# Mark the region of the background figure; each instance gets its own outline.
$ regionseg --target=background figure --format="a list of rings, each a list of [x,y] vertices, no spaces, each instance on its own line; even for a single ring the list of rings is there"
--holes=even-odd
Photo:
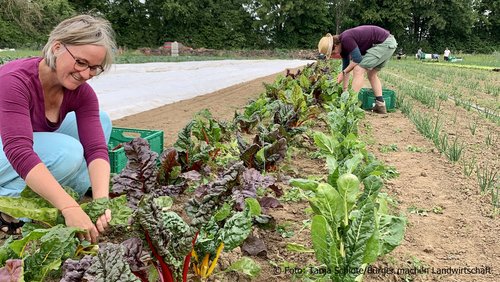
[[[375,105],[372,110],[377,113],[387,113],[385,102],[382,95],[382,86],[377,73],[383,68],[393,55],[397,47],[397,43],[393,35],[388,31],[380,27],[371,25],[365,25],[349,29],[338,35],[333,36],[328,33],[319,41],[318,48],[319,53],[325,54],[327,58],[335,57],[340,55],[343,63],[342,69],[337,78],[338,83],[342,82],[345,91],[349,84],[349,74],[353,72],[352,90],[357,93],[362,87],[364,83],[364,75],[366,72],[375,96]]]
[[[447,48],[449,47],[447,47],[444,52],[444,59],[445,61],[449,61],[449,57],[451,53],[451,51]]]
[[[104,232],[111,218],[111,211],[107,210],[94,223],[75,200],[63,189],[63,185],[71,186],[81,197],[91,186],[93,199],[109,197],[110,168],[107,145],[111,132],[111,121],[108,115],[100,111],[96,93],[86,81],[110,68],[112,61],[112,54],[116,46],[114,39],[114,33],[108,21],[87,15],[80,15],[63,21],[51,32],[48,41],[43,49],[43,57],[36,57],[12,61],[0,67],[0,146],[2,150],[0,154],[0,196],[18,196],[26,185],[61,211],[67,226],[80,228],[86,230],[85,239],[96,243],[99,232]],[[17,233],[22,223],[14,221],[6,215],[0,215],[1,230],[10,233]]]
[[[396,58],[399,60],[403,58],[406,58],[406,54],[404,53],[402,48],[400,48],[397,53]]]
[[[416,54],[416,58],[419,59],[423,59],[423,53],[422,48],[419,48]]]

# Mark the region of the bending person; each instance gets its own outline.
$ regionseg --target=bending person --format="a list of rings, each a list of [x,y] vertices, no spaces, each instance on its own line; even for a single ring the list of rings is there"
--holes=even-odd
[[[109,209],[94,223],[62,186],[70,186],[82,197],[91,186],[93,199],[108,197],[109,191],[110,168],[107,145],[111,132],[111,121],[108,115],[100,111],[96,94],[86,81],[110,68],[112,61],[112,53],[115,48],[114,33],[108,21],[87,15],[80,15],[63,21],[52,31],[40,57],[15,60],[0,67],[0,155],[0,195],[17,197],[26,185],[61,211],[67,226],[76,227],[86,230],[85,238],[95,243],[100,232],[104,232],[111,218],[111,213]],[[15,233],[21,224],[3,213],[0,218],[3,232]]]
[[[386,64],[390,59],[397,47],[397,43],[393,35],[388,31],[377,26],[365,25],[349,29],[338,35],[333,36],[329,33],[324,36],[319,42],[317,50],[327,58],[340,56],[343,62],[342,69],[337,78],[338,83],[343,83],[344,90],[348,89],[350,72],[353,73],[352,89],[357,93],[361,89],[364,83],[364,74],[367,73],[368,79],[372,87],[375,97],[376,102],[373,111],[377,113],[387,113],[385,103],[382,94],[382,86],[377,74]]]

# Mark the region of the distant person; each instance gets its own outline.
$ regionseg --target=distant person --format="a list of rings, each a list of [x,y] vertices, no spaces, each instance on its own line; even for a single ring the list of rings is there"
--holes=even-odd
[[[343,62],[342,70],[337,77],[337,83],[343,82],[343,90],[346,90],[349,84],[349,74],[353,72],[352,90],[357,93],[364,84],[364,75],[366,72],[375,96],[375,105],[372,110],[377,113],[383,114],[387,113],[384,99],[382,95],[382,86],[377,73],[383,68],[393,55],[397,47],[397,43],[393,35],[388,31],[380,27],[371,25],[364,25],[346,30],[339,35],[326,34],[319,42],[318,47],[319,54],[323,54],[328,58],[340,56]]]
[[[419,48],[416,54],[416,58],[419,59],[423,59],[424,54],[422,50],[422,48]]]
[[[445,61],[449,61],[449,57],[451,53],[451,52],[447,47],[444,52],[444,59]]]
[[[86,81],[109,69],[112,62],[112,54],[116,46],[114,39],[114,33],[108,21],[87,15],[82,15],[64,20],[52,31],[42,52],[43,56],[12,61],[0,67],[0,165],[0,196],[17,197],[26,185],[61,211],[67,226],[80,228],[86,231],[85,239],[95,243],[100,231],[104,232],[112,217],[109,209],[93,223],[89,217],[72,197],[62,187],[70,186],[82,197],[91,186],[93,199],[109,197],[110,167],[107,146],[112,127],[110,117],[105,113],[100,111],[96,93]],[[0,214],[0,229],[8,234],[18,233],[22,223],[5,214]]]
[[[401,47],[397,53],[397,56],[396,56],[398,60],[403,59],[401,58],[406,58],[406,57],[405,53],[404,53],[402,48]]]

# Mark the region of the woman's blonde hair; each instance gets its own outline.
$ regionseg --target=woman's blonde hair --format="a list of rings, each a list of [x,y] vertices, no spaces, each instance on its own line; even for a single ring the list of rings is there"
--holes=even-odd
[[[102,66],[104,70],[108,70],[110,68],[113,61],[113,54],[116,49],[116,44],[114,38],[114,32],[109,21],[104,19],[88,15],[79,15],[65,20],[58,24],[52,31],[47,42],[42,51],[43,56],[47,64],[51,69],[55,69],[57,55],[56,57],[52,49],[53,44],[58,41],[64,44],[71,45],[87,45],[87,44],[103,46],[106,48],[106,55]]]

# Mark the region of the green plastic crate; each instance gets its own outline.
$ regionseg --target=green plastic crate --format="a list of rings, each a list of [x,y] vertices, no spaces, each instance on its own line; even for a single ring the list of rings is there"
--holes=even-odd
[[[372,89],[370,88],[362,88],[358,94],[358,99],[362,102],[361,107],[366,110],[371,110],[375,104],[375,97]],[[396,102],[396,95],[394,91],[389,89],[383,89],[382,91],[382,95],[385,101],[387,110],[391,110],[395,108]]]
[[[126,165],[128,160],[125,154],[124,148],[118,145],[127,142],[137,137],[140,137],[146,139],[150,145],[151,150],[160,154],[161,154],[163,150],[164,140],[164,135],[163,131],[155,130],[149,130],[129,128],[125,128],[113,127],[112,130],[110,140],[108,144],[108,152],[110,160],[111,173],[119,173]],[[119,148],[115,147],[119,146]]]

